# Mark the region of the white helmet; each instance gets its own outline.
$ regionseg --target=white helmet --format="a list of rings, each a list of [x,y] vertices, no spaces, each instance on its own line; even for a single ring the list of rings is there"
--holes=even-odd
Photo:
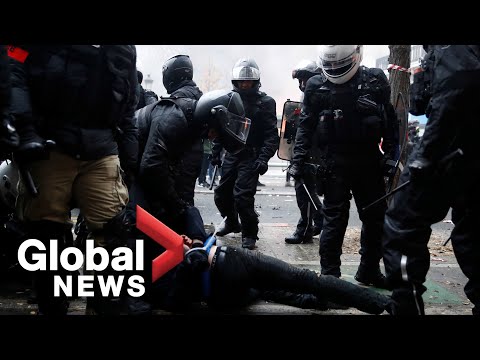
[[[354,76],[358,69],[362,60],[363,54],[363,45],[321,45],[319,48],[319,66],[321,67],[324,74],[329,81],[336,84],[342,84],[347,82]]]

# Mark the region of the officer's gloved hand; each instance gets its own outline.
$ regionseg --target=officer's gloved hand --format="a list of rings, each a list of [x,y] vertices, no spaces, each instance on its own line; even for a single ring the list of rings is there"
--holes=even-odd
[[[33,127],[29,126],[19,131],[20,135],[20,143],[14,154],[16,161],[23,163],[31,162],[35,161],[48,159],[48,155],[49,151],[55,144],[52,140],[46,140],[37,134]]]
[[[205,249],[201,248],[195,248],[190,250],[185,254],[184,263],[187,266],[191,269],[192,273],[197,273],[202,272],[208,269],[209,265],[208,258],[208,254]]]
[[[300,180],[302,177],[303,179],[304,172],[304,168],[300,164],[294,163],[290,165],[287,171],[295,180]]]
[[[18,133],[13,125],[13,121],[10,115],[5,114],[1,116],[0,129],[0,151],[5,153],[9,153],[16,149],[20,143],[20,139]]]
[[[208,157],[213,167],[214,166],[221,166],[222,162],[219,154],[216,155],[212,154]]]
[[[396,161],[391,158],[390,156],[386,155],[382,158],[381,163],[381,168],[382,166],[384,176],[389,177],[389,178],[393,176],[394,176],[396,168]]]
[[[260,174],[261,175],[263,175],[267,172],[268,168],[268,164],[265,162],[261,160],[257,159],[254,164],[253,166],[254,170]]]
[[[432,176],[434,171],[434,163],[426,158],[421,157],[417,157],[416,159],[411,162],[408,166],[409,166],[411,180],[416,182],[420,181],[424,181]]]

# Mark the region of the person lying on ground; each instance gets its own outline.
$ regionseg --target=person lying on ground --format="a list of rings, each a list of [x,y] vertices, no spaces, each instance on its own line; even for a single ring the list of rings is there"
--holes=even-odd
[[[353,307],[364,312],[377,315],[389,310],[391,302],[389,297],[372,290],[329,275],[319,275],[313,271],[296,267],[276,258],[258,252],[230,246],[212,246],[208,248],[203,247],[202,241],[193,240],[183,234],[185,253],[184,261],[155,283],[154,304],[167,310],[176,312],[188,310],[196,302],[205,301],[213,310],[225,310],[240,309],[259,299],[269,300],[301,308],[310,308],[322,310]]]

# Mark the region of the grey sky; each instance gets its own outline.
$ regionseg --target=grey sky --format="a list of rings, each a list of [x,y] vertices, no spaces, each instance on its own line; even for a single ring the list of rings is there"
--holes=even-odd
[[[186,54],[190,56],[194,67],[194,79],[203,91],[202,85],[208,69],[213,69],[218,76],[218,88],[231,88],[230,76],[233,65],[240,57],[252,57],[257,63],[261,72],[261,90],[274,98],[277,104],[277,116],[281,113],[285,101],[289,98],[293,100],[299,100],[301,94],[298,88],[298,81],[291,78],[291,71],[300,60],[305,59],[317,60],[317,45],[137,45],[138,61],[138,69],[142,71],[145,79],[149,73],[154,82],[152,90],[159,95],[167,95],[162,83],[162,65],[169,58],[178,54]],[[362,65],[374,68],[376,59],[389,53],[388,45],[365,45]]]

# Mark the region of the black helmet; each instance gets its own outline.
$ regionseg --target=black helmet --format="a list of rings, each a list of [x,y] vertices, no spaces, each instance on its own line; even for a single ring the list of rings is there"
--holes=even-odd
[[[176,90],[177,90],[179,84],[184,80],[193,80],[193,66],[191,61],[188,55],[176,55],[165,62],[162,69],[163,79],[163,84],[165,88],[169,94]]]
[[[205,132],[212,128],[216,130],[219,135],[216,141],[221,143],[227,151],[234,154],[243,149],[246,143],[250,128],[251,120],[245,117],[245,112],[242,100],[239,94],[233,91],[225,90],[215,90],[202,95],[196,105],[193,118],[195,123],[203,128]]]
[[[257,93],[261,85],[260,82],[260,72],[259,68],[254,59],[250,58],[242,58],[237,61],[233,67],[232,72],[232,80],[233,89],[238,92],[242,95],[249,95]],[[250,80],[254,81],[254,86],[249,89],[240,89],[238,86],[238,82],[243,80]]]

